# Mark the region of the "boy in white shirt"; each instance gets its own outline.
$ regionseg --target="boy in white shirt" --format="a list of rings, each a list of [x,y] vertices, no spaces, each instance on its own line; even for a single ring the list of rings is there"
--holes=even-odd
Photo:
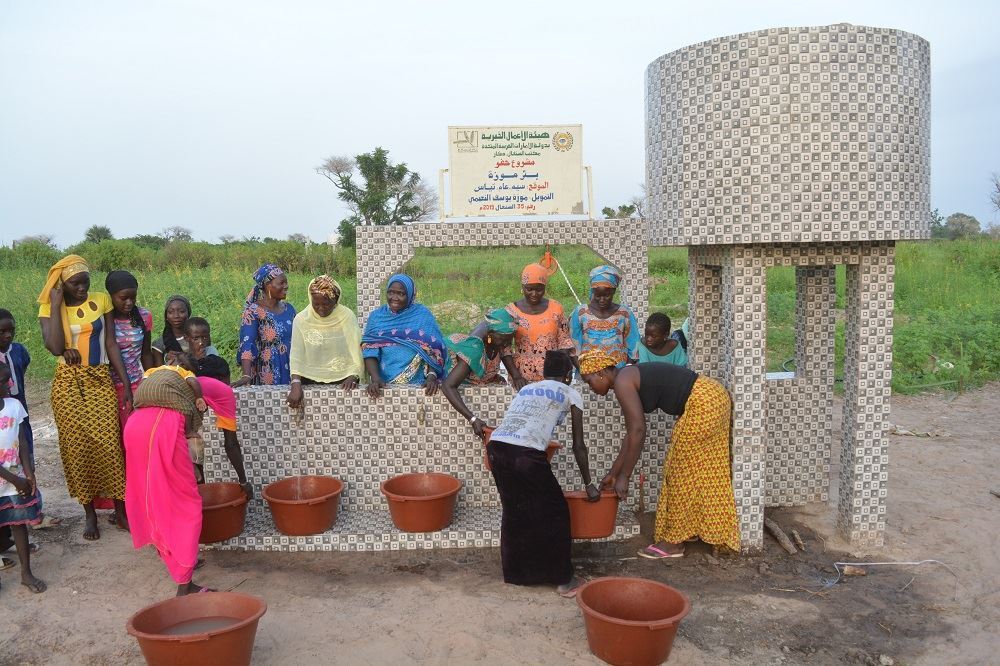
[[[553,350],[546,353],[543,380],[524,386],[511,403],[502,421],[491,434],[487,449],[491,470],[499,492],[503,509],[501,529],[501,558],[505,582],[518,585],[555,584],[560,595],[573,597],[582,581],[574,576],[570,555],[571,547],[569,510],[561,488],[553,473],[545,452],[554,430],[570,413],[573,433],[573,452],[587,491],[589,501],[598,501],[600,493],[590,476],[587,450],[583,440],[582,413],[582,397],[570,384],[573,371],[573,362],[566,352]]]

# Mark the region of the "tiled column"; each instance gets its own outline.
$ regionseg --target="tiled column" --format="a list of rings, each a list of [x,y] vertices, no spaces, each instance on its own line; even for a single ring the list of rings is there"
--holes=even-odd
[[[754,258],[751,248],[736,246],[721,271],[723,324],[728,324],[724,327],[722,373],[733,398],[732,476],[743,551],[748,552],[756,551],[763,547],[763,536],[765,428],[764,418],[765,388],[766,285],[764,264],[759,254]]]
[[[357,311],[359,325],[363,328],[369,314],[381,304],[381,294],[386,285],[383,284],[386,279],[405,264],[413,255],[409,228],[401,226],[358,226],[356,239]]]
[[[854,547],[877,547],[883,544],[886,514],[888,447],[886,428],[891,388],[893,290],[894,282],[894,242],[866,246],[858,263],[847,266],[847,317],[845,339],[844,404],[838,525]]]
[[[721,335],[722,331],[721,272],[720,267],[703,265],[697,248],[689,248],[688,267],[689,278],[688,293],[690,334],[688,341],[688,365],[692,370],[716,379],[723,379],[721,372]],[[674,326],[679,327],[682,322],[675,322]]]

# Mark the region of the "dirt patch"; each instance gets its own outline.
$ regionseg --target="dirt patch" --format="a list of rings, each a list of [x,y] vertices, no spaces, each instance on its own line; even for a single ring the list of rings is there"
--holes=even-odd
[[[644,538],[618,544],[576,544],[574,553],[579,571],[586,576],[623,575],[647,577],[672,584],[690,595],[693,610],[680,629],[670,663],[965,664],[994,662],[1000,645],[994,628],[1000,624],[1000,500],[988,493],[1000,485],[999,455],[1000,393],[996,385],[959,396],[894,397],[891,422],[912,432],[948,432],[944,437],[893,436],[890,440],[889,523],[886,548],[868,554],[852,554],[835,532],[836,487],[830,492],[834,502],[773,512],[780,525],[800,530],[808,550],[790,557],[768,537],[763,555],[725,558],[698,544],[681,560],[651,562],[634,557]],[[496,549],[344,554],[209,552],[199,579],[223,589],[233,588],[265,597],[270,607],[261,624],[255,651],[255,663],[598,663],[588,652],[582,620],[574,602],[561,599],[549,589],[511,587],[501,583]],[[82,541],[82,512],[65,494],[51,418],[40,405],[32,411],[39,435],[39,474],[49,512],[65,519],[64,527],[32,534],[44,547],[35,560],[35,572],[49,583],[49,591],[36,597],[17,585],[17,569],[4,572],[0,603],[7,622],[0,638],[0,663],[133,664],[141,659],[137,646],[124,632],[126,617],[137,609],[172,593],[172,585],[154,552],[132,550],[128,536],[102,522],[103,536],[97,544]],[[956,575],[937,565],[884,567],[825,588],[836,561],[904,561],[930,558],[946,562]]]

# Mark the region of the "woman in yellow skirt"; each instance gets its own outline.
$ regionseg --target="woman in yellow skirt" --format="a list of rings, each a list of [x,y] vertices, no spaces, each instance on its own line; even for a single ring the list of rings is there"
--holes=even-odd
[[[38,314],[45,346],[58,360],[52,386],[51,401],[58,432],[60,453],[69,494],[83,505],[86,514],[85,539],[94,540],[100,538],[94,499],[105,498],[114,500],[118,528],[128,529],[124,503],[125,475],[117,396],[111,378],[109,364],[121,378],[127,376],[114,333],[113,304],[105,292],[90,292],[90,268],[78,255],[68,255],[51,267],[45,284],[38,298],[39,310]],[[123,402],[131,411],[133,397],[129,386],[124,387]]]
[[[579,358],[582,377],[596,394],[605,395],[612,389],[625,417],[626,434],[623,445],[611,469],[602,482],[602,488],[612,488],[620,499],[626,498],[630,479],[646,439],[645,414],[659,409],[678,418],[672,432],[655,519],[654,543],[639,551],[639,556],[651,559],[683,557],[685,541],[698,538],[707,543],[735,550],[740,549],[740,537],[731,478],[730,447],[731,398],[722,384],[682,367],[665,363],[647,363],[616,369],[614,360],[603,349],[583,353]]]

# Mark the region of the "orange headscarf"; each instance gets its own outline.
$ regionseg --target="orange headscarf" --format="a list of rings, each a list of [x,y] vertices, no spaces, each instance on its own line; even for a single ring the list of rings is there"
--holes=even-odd
[[[51,290],[75,275],[84,272],[89,272],[89,267],[85,260],[78,255],[71,254],[62,258],[50,267],[45,284],[37,299],[38,304],[49,304],[51,300]],[[67,349],[72,348],[72,336],[68,319],[62,311],[59,315],[64,333],[64,342]]]
[[[547,284],[549,277],[549,273],[545,267],[537,263],[527,264],[522,271],[521,276],[521,285],[532,284]]]
[[[599,372],[604,369],[616,366],[616,361],[607,352],[600,348],[592,348],[580,354],[578,358],[581,375],[587,375]]]

